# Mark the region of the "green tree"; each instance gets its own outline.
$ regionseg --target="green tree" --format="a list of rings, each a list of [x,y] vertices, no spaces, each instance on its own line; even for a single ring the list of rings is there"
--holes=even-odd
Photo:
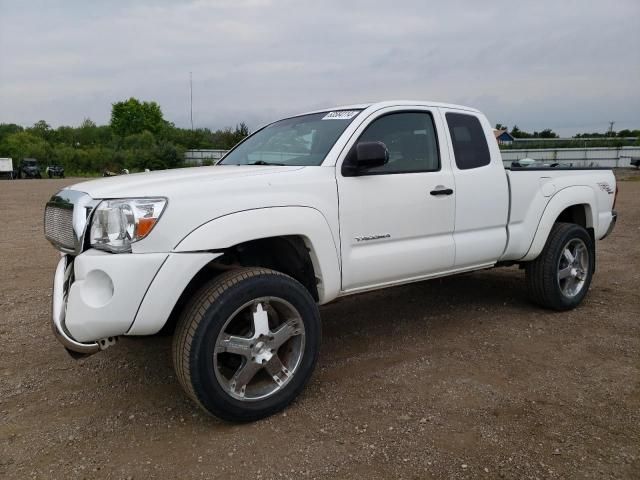
[[[53,140],[53,136],[54,132],[51,127],[47,122],[43,120],[39,120],[30,128],[27,131],[47,141]]]
[[[231,148],[241,141],[249,134],[249,130],[247,126],[244,122],[242,122],[236,126],[233,130],[230,126],[212,133],[212,141],[214,148],[227,150]]]
[[[102,172],[105,168],[115,172],[126,167],[133,172],[148,168],[153,170],[179,167],[183,165],[184,151],[190,148],[229,149],[245,138],[250,130],[244,122],[237,124],[235,128],[229,127],[213,131],[209,128],[189,129],[178,128],[173,124],[164,120],[160,106],[154,102],[145,102],[132,98],[113,104],[110,124],[100,126],[86,117],[78,127],[62,126],[54,129],[43,119],[26,129],[16,124],[0,124],[0,156],[9,156],[18,161],[26,157],[34,157],[44,164],[49,162],[63,165],[69,175],[92,175]]]
[[[122,137],[134,134],[139,134],[146,130],[154,134],[159,134],[168,127],[168,123],[163,119],[163,115],[160,106],[155,102],[142,102],[137,99],[132,97],[130,99],[112,104],[112,109],[110,126],[115,134]]]
[[[59,126],[55,131],[54,139],[55,137],[55,143],[69,146],[73,146],[75,142],[76,134],[76,129],[72,127],[68,126]]]
[[[124,138],[122,144],[123,148],[128,149],[137,150],[146,149],[150,149],[155,146],[156,141],[154,136],[150,131],[146,131],[136,134],[130,135]]]
[[[21,126],[13,123],[8,124],[2,123],[0,126],[0,143],[9,135],[23,131],[25,129]]]
[[[243,139],[250,134],[250,131],[247,125],[243,122],[239,123],[241,124],[236,125],[235,135],[239,136],[240,140]]]
[[[534,137],[545,138],[558,138],[559,136],[554,132],[550,129],[545,129],[540,132],[534,132]]]
[[[98,128],[96,124],[89,118],[84,118],[81,124],[76,130],[75,138],[76,146],[86,146],[95,145],[100,142],[98,140]]]
[[[24,158],[35,158],[39,160],[44,161],[48,159],[48,155],[50,148],[47,142],[41,138],[28,132],[19,132],[7,136],[0,145],[0,156],[5,156],[12,157],[14,160],[19,161]]]
[[[515,124],[510,133],[514,138],[529,138],[533,136],[530,133],[520,130],[518,126],[516,125]]]
[[[152,156],[151,163],[144,167],[153,170],[159,169],[176,168],[183,165],[184,151],[178,147],[176,147],[173,143],[161,141],[156,145],[152,151]]]

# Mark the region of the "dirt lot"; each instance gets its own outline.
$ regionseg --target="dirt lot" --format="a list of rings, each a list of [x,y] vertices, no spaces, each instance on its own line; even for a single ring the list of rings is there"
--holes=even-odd
[[[301,398],[283,414],[249,425],[226,424],[202,414],[183,394],[172,371],[169,337],[122,340],[116,347],[84,360],[74,362],[54,339],[49,328],[50,287],[57,254],[42,236],[42,206],[48,197],[71,180],[0,182],[0,353],[0,478],[479,478],[640,478],[640,181],[633,175],[621,184],[618,207],[621,217],[613,236],[599,244],[599,265],[589,296],[581,307],[569,313],[553,313],[530,306],[526,298],[522,272],[516,268],[492,270],[412,285],[345,299],[323,308],[324,340],[317,372]]]

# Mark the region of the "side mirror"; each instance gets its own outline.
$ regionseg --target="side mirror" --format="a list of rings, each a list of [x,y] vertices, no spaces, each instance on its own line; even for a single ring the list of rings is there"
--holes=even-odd
[[[373,168],[385,165],[389,160],[389,153],[386,146],[383,142],[375,141],[373,142],[360,142],[356,144],[355,151],[352,151],[343,165],[342,172],[344,176],[358,176],[362,170]]]

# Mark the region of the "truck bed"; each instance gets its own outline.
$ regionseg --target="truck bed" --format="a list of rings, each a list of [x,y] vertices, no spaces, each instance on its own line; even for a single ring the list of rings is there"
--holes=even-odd
[[[599,239],[605,235],[611,221],[611,213],[615,191],[615,178],[611,169],[603,168],[573,168],[515,167],[506,170],[510,194],[510,203],[507,226],[508,236],[507,247],[500,260],[503,261],[524,259],[530,251],[541,219],[551,200],[554,199],[554,209],[558,201],[562,202],[577,195],[591,199],[591,206],[586,206],[585,222],[588,228],[593,228],[595,238]]]

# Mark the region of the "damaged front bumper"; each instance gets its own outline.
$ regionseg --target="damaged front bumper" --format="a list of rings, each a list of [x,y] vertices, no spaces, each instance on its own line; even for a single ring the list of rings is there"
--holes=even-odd
[[[83,343],[75,340],[67,331],[65,325],[66,308],[68,291],[73,277],[73,262],[69,262],[69,255],[62,255],[55,270],[52,300],[52,310],[51,323],[53,332],[58,341],[63,345],[72,356],[83,355],[90,355],[100,351],[100,345],[96,342]]]
[[[168,257],[166,253],[132,254],[117,255],[93,249],[89,249],[77,256],[69,255],[62,256],[58,264],[54,278],[52,309],[52,323],[55,336],[64,345],[68,351],[83,355],[93,354],[114,344],[118,336],[127,334],[131,328],[147,292],[160,268]],[[162,287],[155,298],[150,300],[153,305],[162,303],[157,297],[172,297],[172,291],[176,287],[170,283]],[[177,277],[169,275],[175,281]]]

